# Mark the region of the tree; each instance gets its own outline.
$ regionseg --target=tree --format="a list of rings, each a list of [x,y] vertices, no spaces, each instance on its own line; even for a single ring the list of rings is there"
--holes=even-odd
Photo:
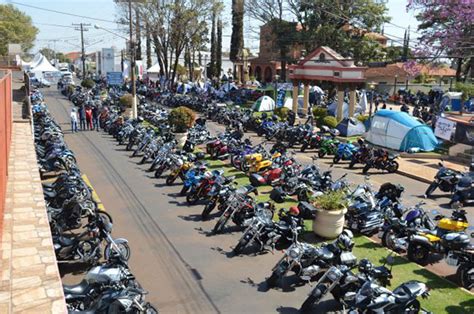
[[[215,70],[216,72],[215,74],[220,80],[222,68],[222,38],[223,24],[221,19],[219,18],[217,22],[217,32],[216,53],[216,57]]]
[[[55,59],[56,58],[56,54],[54,50],[50,49],[51,48],[44,47],[39,50],[39,52],[49,60]]]
[[[439,0],[428,1],[422,0],[408,0],[407,9],[418,12],[417,19],[420,23],[418,29],[421,33],[415,53],[420,56],[436,58],[443,55],[456,56],[457,62],[456,81],[460,82],[463,73],[465,79],[470,69],[473,74],[474,61],[472,44],[474,41],[474,31],[472,25],[474,18],[474,2],[462,0],[449,0],[451,1]]]
[[[7,55],[8,51],[8,44],[21,44],[22,51],[26,53],[32,48],[38,32],[38,29],[32,25],[32,19],[12,5],[0,5],[0,55]]]
[[[231,39],[230,52],[229,59],[234,63],[242,60],[242,53],[244,45],[243,30],[244,6],[244,0],[232,0],[232,30]],[[236,77],[236,68],[234,64],[233,76]]]
[[[214,78],[216,74],[216,56],[217,58],[216,43],[217,39],[216,38],[216,13],[212,11],[211,22],[211,40],[210,59],[208,75],[210,78]]]
[[[320,46],[328,46],[336,51],[345,57],[353,58],[357,62],[371,61],[373,59],[379,59],[382,55],[382,47],[376,41],[366,34],[370,32],[380,32],[382,24],[389,21],[385,4],[372,0],[355,0],[349,1],[337,0],[339,1],[329,0],[310,1],[304,0],[288,0],[290,10],[296,16],[296,20],[301,24],[300,41],[309,52]]]

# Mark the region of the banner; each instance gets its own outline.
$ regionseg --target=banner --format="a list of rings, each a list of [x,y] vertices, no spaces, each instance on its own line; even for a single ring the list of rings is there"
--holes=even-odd
[[[471,124],[457,123],[456,127],[455,138],[455,142],[458,143],[474,146],[474,125]]]
[[[457,123],[448,119],[442,117],[438,117],[435,127],[435,131],[434,133],[436,137],[446,140],[450,141],[452,140],[452,136],[454,133],[455,128]]]
[[[278,108],[283,107],[284,103],[285,96],[286,92],[284,89],[280,89],[277,94],[276,107]]]
[[[107,83],[110,85],[122,85],[123,83],[123,77],[121,72],[107,72]]]

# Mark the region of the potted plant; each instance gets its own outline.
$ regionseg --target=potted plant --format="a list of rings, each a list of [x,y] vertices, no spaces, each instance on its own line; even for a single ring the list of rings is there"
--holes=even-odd
[[[343,190],[338,190],[336,191],[329,191],[315,198],[313,205],[317,209],[314,221],[313,222],[313,232],[319,236],[326,238],[336,238],[343,230],[345,220],[344,216],[347,211],[347,196]]]
[[[122,108],[126,112],[123,114],[130,116],[131,116],[132,112],[133,100],[133,96],[130,94],[126,94],[122,96],[121,96],[119,101]]]
[[[187,130],[193,126],[196,118],[196,114],[190,109],[184,106],[180,106],[172,110],[169,114],[168,121],[173,130],[175,137],[178,142],[178,147],[183,147],[186,141],[187,137]]]

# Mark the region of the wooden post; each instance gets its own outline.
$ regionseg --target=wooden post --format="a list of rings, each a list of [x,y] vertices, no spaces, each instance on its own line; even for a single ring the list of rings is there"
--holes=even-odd
[[[309,102],[309,83],[308,81],[304,81],[304,94],[303,111],[303,115],[306,116],[307,114]]]
[[[292,109],[295,114],[298,115],[298,91],[299,93],[298,83],[297,81],[293,81],[292,105]]]
[[[349,102],[349,118],[351,118],[354,116],[356,103],[356,86],[353,84],[352,83],[350,87]]]
[[[343,113],[344,95],[344,88],[342,84],[338,84],[337,87],[337,117],[338,123],[343,117]]]

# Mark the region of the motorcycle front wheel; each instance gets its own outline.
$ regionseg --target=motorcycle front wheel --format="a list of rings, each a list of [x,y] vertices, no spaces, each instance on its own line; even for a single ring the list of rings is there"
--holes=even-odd
[[[126,147],[126,150],[129,151],[132,149],[133,145],[133,143],[131,142],[129,142]]]
[[[303,143],[300,149],[301,152],[305,152],[306,148],[307,150],[308,144],[307,143]]]
[[[314,304],[314,303],[318,302],[322,295],[322,293],[317,287],[315,291],[315,292],[310,294],[307,298],[302,305],[300,309],[300,312],[305,313],[310,313]]]
[[[427,197],[427,198],[431,196],[431,194],[435,191],[437,187],[437,183],[435,182],[434,182],[430,184],[425,193],[425,197]]]
[[[388,172],[390,173],[394,173],[398,170],[399,166],[398,162],[394,161],[390,162],[387,168]]]
[[[122,243],[115,243],[116,248],[117,246],[118,252],[115,252],[120,254],[124,260],[128,261],[130,257],[131,253],[131,250],[128,244],[124,242],[120,242]],[[116,249],[112,247],[112,244],[108,244],[105,249],[104,256],[106,260],[110,260],[109,259],[112,255],[112,250],[116,250]]]
[[[474,267],[471,265],[470,267],[466,265],[463,265],[458,268],[458,272],[461,285],[466,289],[469,290],[473,288],[474,286]]]
[[[381,242],[382,240],[382,245],[394,251],[398,250],[395,244],[395,240],[397,237],[393,228],[388,228],[390,229],[385,230],[382,236]]]
[[[154,177],[156,178],[160,178],[164,171],[165,170],[161,167],[159,168],[155,171]]]
[[[199,199],[198,193],[196,192],[191,192],[193,193],[188,193],[186,197],[186,202],[187,200],[188,205],[192,205],[196,204]]]
[[[219,219],[214,228],[213,229],[213,233],[217,234],[222,232],[229,218],[224,215],[222,215]]]
[[[335,157],[334,155],[333,162],[335,164],[336,164],[340,161],[340,157],[336,155]]]
[[[207,220],[209,216],[209,215],[215,207],[216,205],[216,201],[212,200],[205,205],[205,206],[201,214],[201,219],[203,220]]]
[[[166,184],[169,186],[173,185],[174,181],[175,183],[176,178],[177,177],[173,175],[169,175],[166,179]]]
[[[247,245],[248,244],[251,237],[252,236],[248,237],[246,232],[241,238],[238,243],[236,247],[233,250],[234,254],[236,255],[240,254]]]
[[[319,150],[318,152],[318,156],[319,158],[323,158],[326,154],[326,152],[322,150]]]
[[[427,263],[429,256],[429,249],[422,245],[417,243],[410,243],[408,247],[408,250],[407,255],[410,261],[412,261],[421,265],[423,265]]]
[[[366,164],[363,169],[363,171],[362,169],[363,174],[367,174],[371,167],[370,164]]]
[[[419,313],[421,308],[420,303],[416,298],[414,301],[407,306],[403,313],[412,314],[417,314]]]
[[[186,185],[184,185],[179,194],[181,196],[185,196],[187,192],[189,189],[190,188],[186,186]]]

